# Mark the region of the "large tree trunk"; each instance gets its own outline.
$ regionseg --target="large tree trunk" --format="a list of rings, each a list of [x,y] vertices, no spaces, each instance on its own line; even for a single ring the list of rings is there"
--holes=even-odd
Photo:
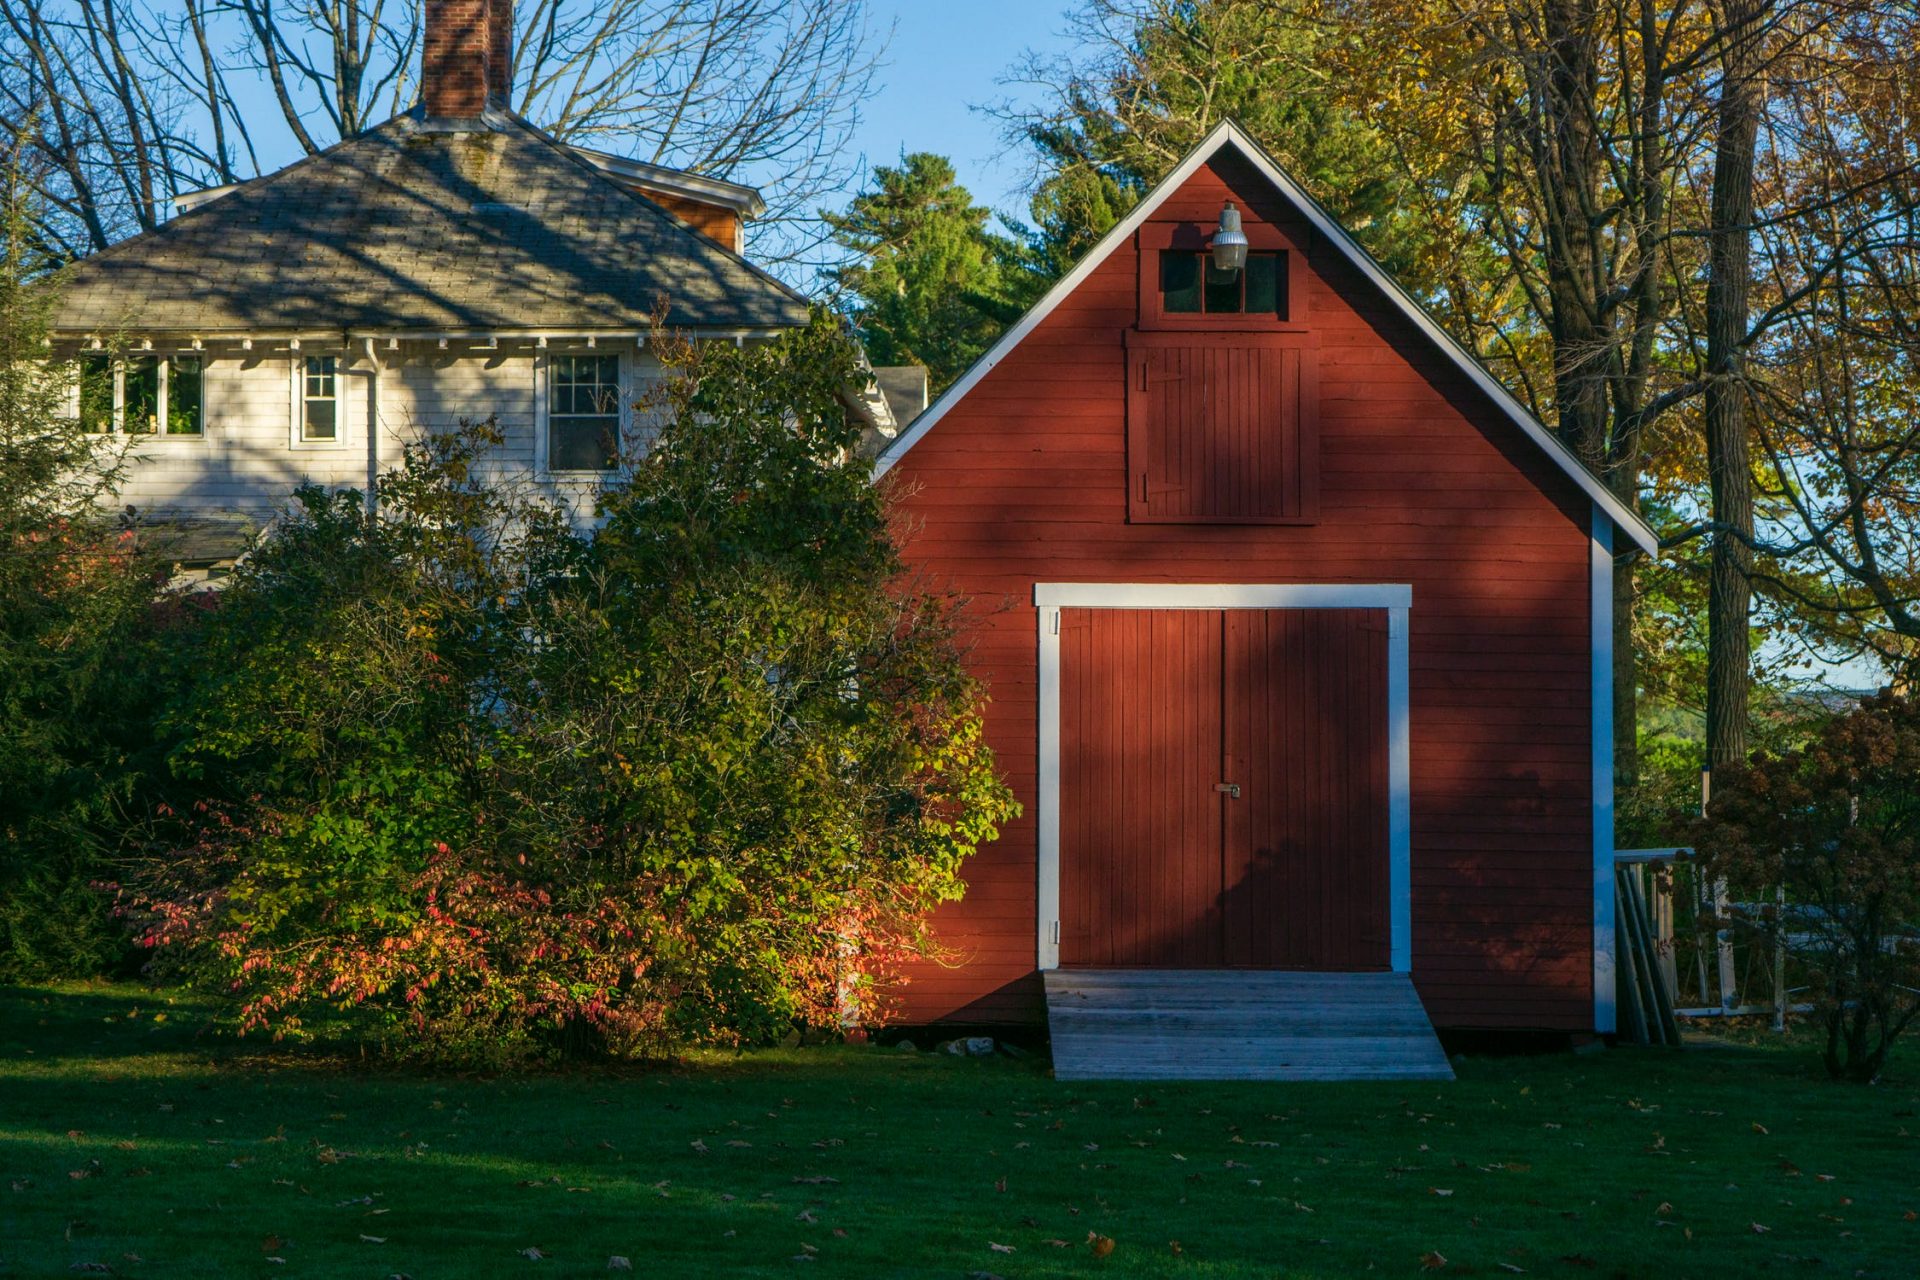
[[[1613,335],[1603,313],[1602,295],[1608,287],[1601,230],[1600,193],[1603,170],[1595,104],[1597,74],[1596,23],[1592,0],[1544,0],[1541,15],[1545,44],[1540,93],[1546,108],[1536,140],[1536,165],[1542,179],[1544,265],[1551,305],[1549,318],[1554,350],[1555,399],[1560,436],[1596,474],[1605,473],[1610,412],[1608,386],[1614,355]]]
[[[1706,295],[1707,371],[1704,408],[1707,455],[1714,527],[1710,561],[1706,711],[1706,762],[1709,769],[1743,761],[1747,750],[1751,661],[1750,628],[1753,492],[1744,348],[1748,328],[1754,201],[1754,165],[1761,108],[1760,61],[1761,33],[1771,0],[1723,0],[1719,11],[1722,67],[1709,231],[1709,276]]]

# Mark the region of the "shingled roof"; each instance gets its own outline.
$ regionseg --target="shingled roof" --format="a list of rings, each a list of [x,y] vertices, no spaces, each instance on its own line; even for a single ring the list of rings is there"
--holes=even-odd
[[[53,319],[55,332],[72,335],[159,332],[205,335],[321,331],[646,329],[658,299],[667,302],[667,324],[685,328],[773,328],[805,323],[807,304],[801,296],[610,178],[542,131],[508,112],[489,110],[484,121],[454,133],[406,114],[273,174],[244,184],[76,264]]]

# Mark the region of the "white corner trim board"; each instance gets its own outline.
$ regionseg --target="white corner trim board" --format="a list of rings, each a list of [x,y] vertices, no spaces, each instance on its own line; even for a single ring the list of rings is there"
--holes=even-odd
[[[1613,627],[1614,521],[1596,504],[1593,512],[1590,573],[1591,679],[1591,754],[1593,893],[1593,993],[1595,1030],[1602,1034],[1616,1031],[1614,844],[1615,840],[1614,783]]]
[[[1658,555],[1658,536],[1635,512],[1617,497],[1369,255],[1366,250],[1232,121],[1223,121],[1205,138],[1016,323],[921,414],[874,462],[876,480],[894,465],[1115,251],[1126,244],[1152,213],[1225,145],[1234,145],[1279,192],[1297,208],[1321,237],[1376,287],[1468,379],[1647,554]]]
[[[1060,966],[1061,651],[1059,617],[1061,608],[1200,609],[1362,608],[1387,610],[1389,625],[1388,665],[1390,958],[1393,972],[1411,972],[1409,617],[1413,594],[1409,584],[1215,584],[1037,583],[1034,588],[1038,630],[1037,967],[1046,971]]]

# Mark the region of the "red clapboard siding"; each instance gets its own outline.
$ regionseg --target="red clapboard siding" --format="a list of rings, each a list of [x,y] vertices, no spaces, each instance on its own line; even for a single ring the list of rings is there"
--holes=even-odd
[[[947,955],[910,971],[893,998],[903,1021],[1042,1022],[1036,963],[1037,628],[1031,593],[1034,582],[1410,583],[1413,978],[1441,1026],[1584,1028],[1591,1027],[1591,790],[1588,500],[1349,266],[1327,250],[1254,171],[1229,153],[1186,183],[1156,217],[1212,220],[1230,195],[1251,222],[1271,222],[1306,249],[1307,326],[1318,345],[1318,516],[1310,525],[1199,525],[1129,522],[1126,332],[1136,316],[1137,252],[1118,249],[899,461],[892,473],[914,568],[972,597],[971,664],[989,680],[988,738],[1026,813],[962,870],[971,891],[933,918]]]

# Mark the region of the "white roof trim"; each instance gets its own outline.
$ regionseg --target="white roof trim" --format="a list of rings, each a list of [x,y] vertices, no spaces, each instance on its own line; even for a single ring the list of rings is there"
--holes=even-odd
[[[1328,213],[1231,121],[1222,122],[1067,274],[898,437],[875,462],[875,477],[882,475],[919,441],[1113,252],[1128,241],[1157,208],[1228,142],[1234,144],[1276,189],[1302,212],[1314,229],[1388,298],[1435,346],[1563,471],[1637,546],[1651,556],[1658,553],[1658,536],[1433,318]]]
[[[729,208],[744,218],[757,218],[766,212],[766,204],[758,189],[728,181],[668,168],[575,145],[562,143],[578,156],[605,174],[638,185]]]

